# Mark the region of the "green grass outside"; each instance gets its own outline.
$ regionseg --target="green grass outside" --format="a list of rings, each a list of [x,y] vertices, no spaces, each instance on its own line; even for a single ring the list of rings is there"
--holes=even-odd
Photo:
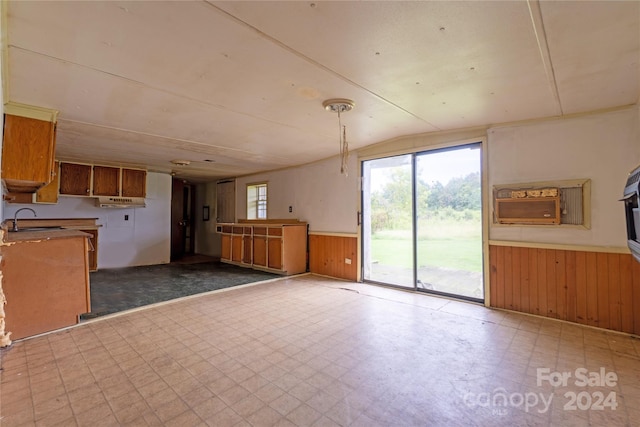
[[[459,220],[447,219],[435,220],[431,219],[418,225],[418,249],[417,253],[418,261],[418,267],[430,266],[477,272],[482,272],[482,241],[479,220]],[[390,265],[408,268],[412,268],[412,243],[410,230],[382,230],[372,236],[371,245],[372,260],[384,265]]]
[[[418,240],[418,267],[431,266],[478,272],[482,272],[482,251],[481,238],[459,238],[455,239]],[[408,239],[385,239],[375,238],[371,241],[372,251],[372,260],[384,265],[390,265],[408,268],[412,268],[412,242]]]

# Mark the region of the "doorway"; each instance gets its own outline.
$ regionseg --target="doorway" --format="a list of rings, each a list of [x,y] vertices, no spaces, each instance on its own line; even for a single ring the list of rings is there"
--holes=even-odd
[[[173,178],[172,183],[171,216],[171,261],[175,261],[180,259],[187,255],[193,255],[195,248],[194,214],[195,210],[195,186],[182,179]]]
[[[363,161],[362,166],[362,209],[363,213],[362,230],[363,253],[362,278],[367,281],[482,302],[484,298],[482,239],[481,143]]]

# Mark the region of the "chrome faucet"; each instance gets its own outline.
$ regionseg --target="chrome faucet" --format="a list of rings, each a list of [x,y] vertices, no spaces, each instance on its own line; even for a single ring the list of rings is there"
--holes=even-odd
[[[37,215],[35,211],[33,209],[29,208],[21,208],[16,211],[15,214],[13,222],[13,232],[17,232],[18,230],[18,225],[17,220],[18,214],[20,211],[27,210],[31,211],[33,213],[34,217],[37,217]]]

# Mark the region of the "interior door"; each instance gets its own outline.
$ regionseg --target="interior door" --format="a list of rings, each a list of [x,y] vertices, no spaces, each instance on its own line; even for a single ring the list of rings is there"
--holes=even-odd
[[[235,180],[225,180],[217,183],[216,188],[216,222],[221,223],[231,223],[235,222]]]
[[[195,245],[194,221],[195,203],[195,186],[189,184],[183,180],[174,178],[172,184],[171,221],[172,225],[171,234],[171,259],[176,260],[181,258],[185,255],[194,253]]]
[[[183,215],[184,205],[185,184],[183,180],[174,178],[172,181],[171,217],[171,260],[176,260],[182,258],[185,253],[185,227]]]

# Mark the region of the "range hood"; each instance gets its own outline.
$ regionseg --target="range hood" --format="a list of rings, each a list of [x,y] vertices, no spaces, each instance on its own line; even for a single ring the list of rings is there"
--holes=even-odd
[[[103,208],[135,208],[146,207],[145,200],[144,198],[136,197],[112,197],[98,197],[96,200],[96,206]]]

